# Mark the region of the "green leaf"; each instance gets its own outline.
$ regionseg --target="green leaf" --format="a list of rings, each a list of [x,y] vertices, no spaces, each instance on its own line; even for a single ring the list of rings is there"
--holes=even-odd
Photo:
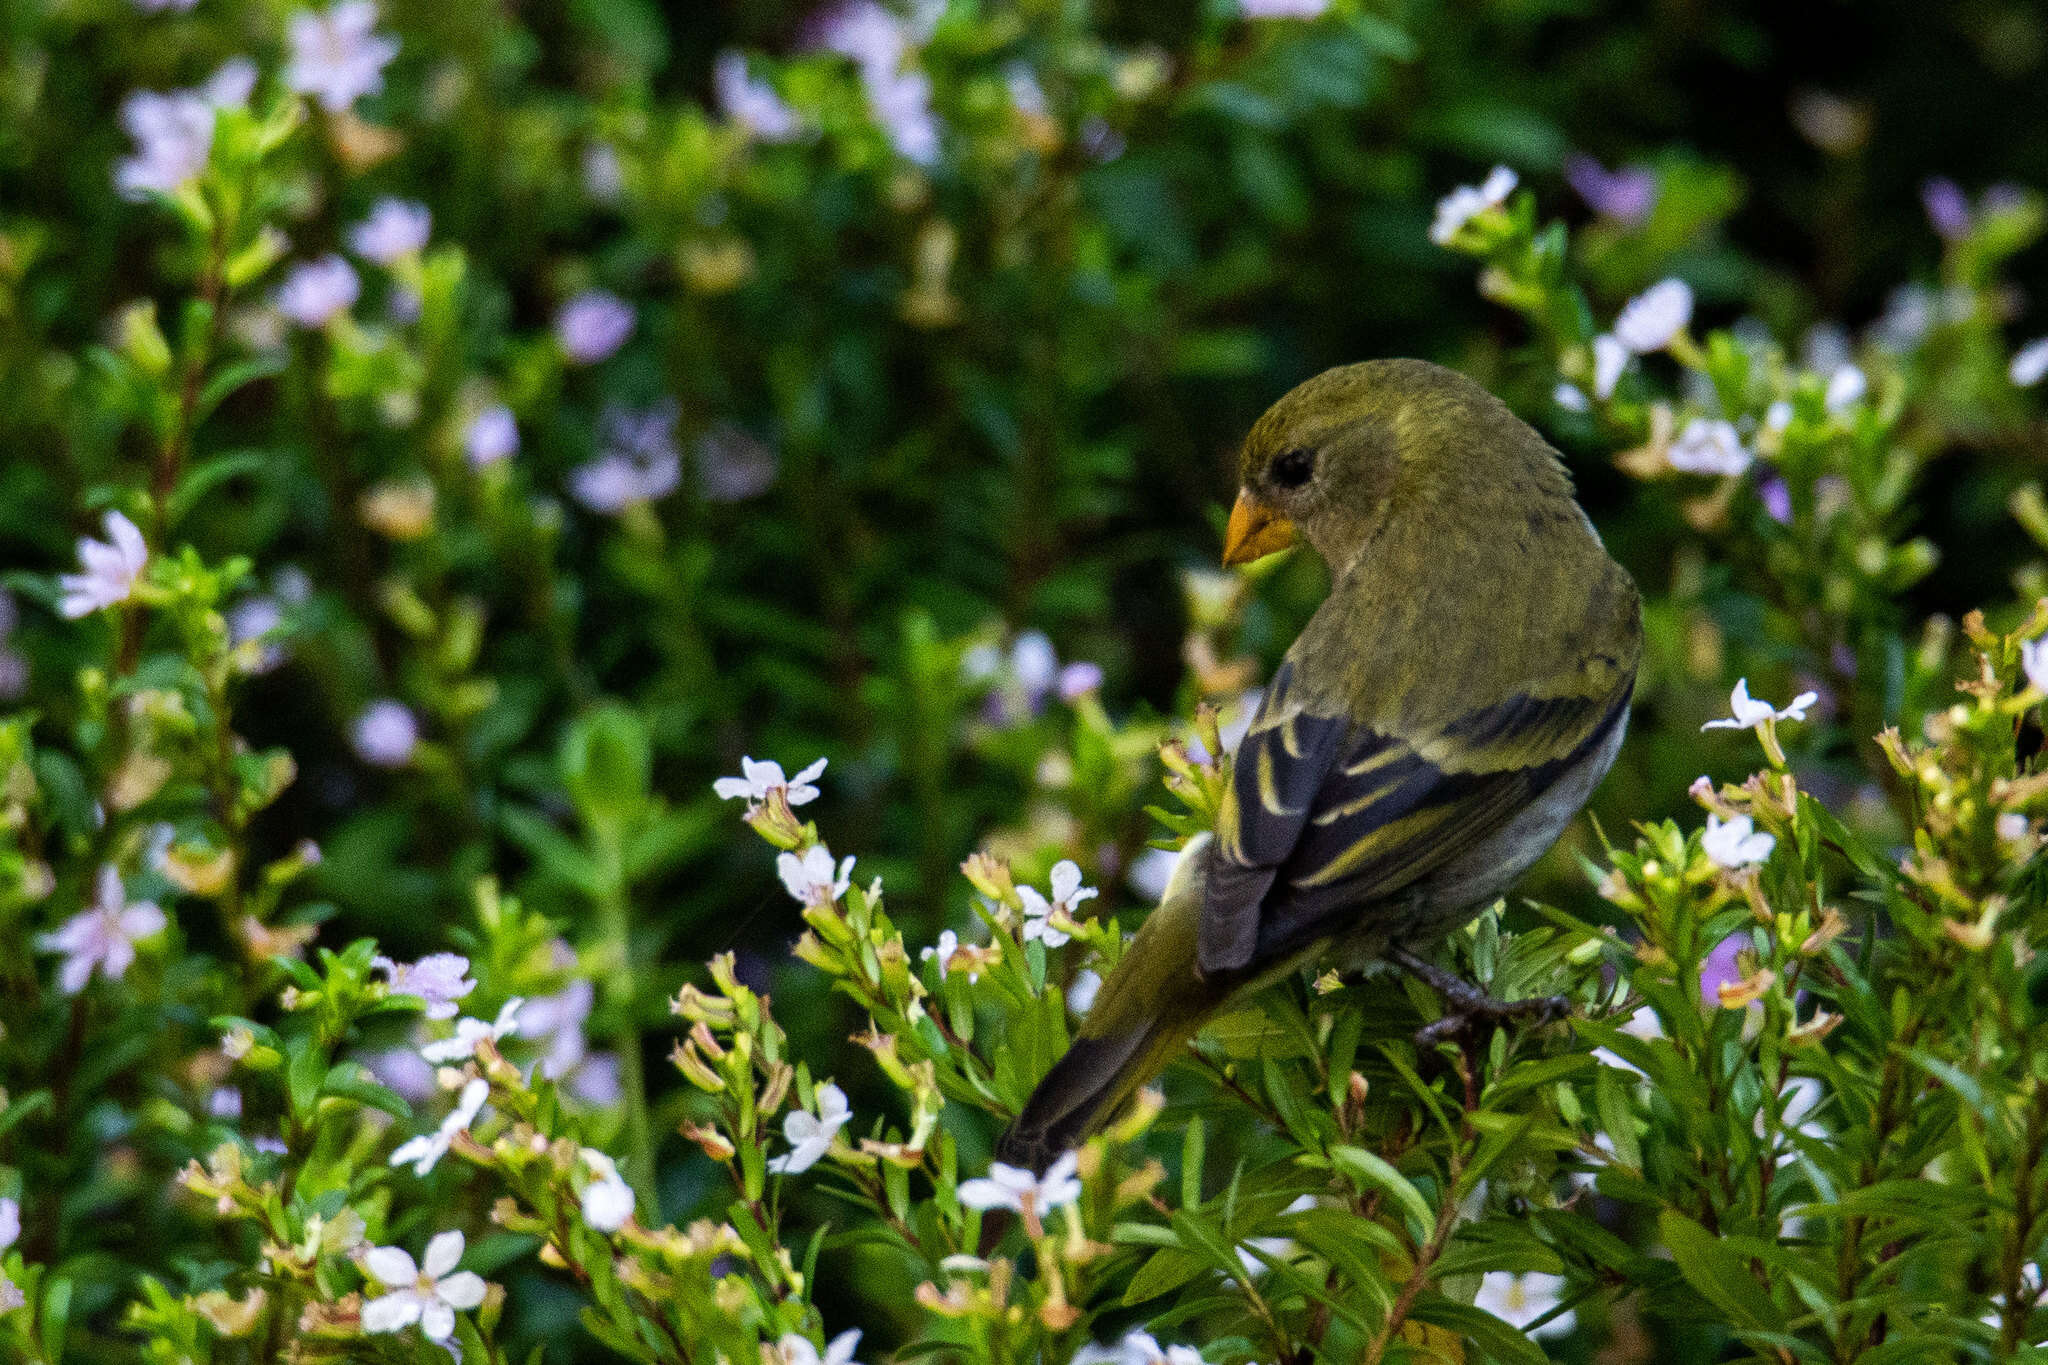
[[[1418,1244],[1427,1239],[1435,1223],[1435,1214],[1421,1192],[1393,1166],[1375,1153],[1354,1146],[1340,1145],[1330,1148],[1330,1158],[1363,1189],[1378,1189],[1394,1199],[1412,1223],[1411,1232]]]
[[[400,1121],[410,1120],[413,1114],[408,1103],[396,1093],[377,1083],[367,1074],[358,1062],[345,1061],[330,1067],[320,1090],[321,1096],[348,1099],[389,1114]]]
[[[1783,1330],[1783,1314],[1751,1271],[1748,1259],[1722,1239],[1675,1211],[1666,1209],[1659,1217],[1659,1229],[1678,1267],[1690,1285],[1729,1316],[1740,1327],[1771,1331]]]

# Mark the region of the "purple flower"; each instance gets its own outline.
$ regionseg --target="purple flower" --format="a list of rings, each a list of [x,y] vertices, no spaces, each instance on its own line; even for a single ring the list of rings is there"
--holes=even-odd
[[[478,983],[467,975],[470,965],[467,957],[454,953],[442,952],[428,955],[413,963],[401,963],[380,954],[372,958],[372,966],[385,972],[389,994],[416,996],[425,1002],[425,1017],[431,1019],[450,1019],[458,1013],[457,1002],[474,990]]]
[[[674,429],[678,414],[674,403],[665,401],[638,412],[615,407],[607,409],[601,423],[602,453],[598,459],[571,472],[571,494],[588,510],[615,515],[635,504],[656,500],[674,491],[680,481],[680,455],[675,444]]]
[[[196,6],[197,0],[132,0],[136,9],[145,13],[188,12]]]
[[[507,459],[519,450],[519,436],[516,421],[510,409],[502,405],[492,405],[479,413],[469,426],[465,435],[466,457],[472,468],[480,469]]]
[[[359,714],[353,726],[352,741],[356,753],[362,761],[373,766],[391,768],[402,767],[410,760],[419,740],[419,726],[414,714],[400,702],[389,699],[381,699],[372,703]]]
[[[558,341],[570,362],[576,364],[595,364],[613,355],[633,333],[636,318],[631,307],[616,295],[602,290],[587,290],[571,298],[558,313],[555,326]]]
[[[165,93],[141,91],[124,100],[120,114],[122,126],[136,144],[135,154],[116,163],[114,177],[116,188],[123,197],[138,201],[152,194],[171,194],[197,177],[208,163],[216,111],[201,97],[189,91]]]
[[[805,46],[821,48],[849,57],[861,68],[864,75],[878,71],[890,75],[900,64],[909,46],[909,38],[902,20],[874,0],[844,0],[815,16],[807,26]]]
[[[415,255],[423,249],[429,237],[431,226],[431,213],[424,204],[387,196],[376,201],[366,219],[351,230],[350,241],[353,250],[359,255],[387,267],[405,257]]]
[[[415,1105],[423,1104],[435,1094],[435,1068],[412,1047],[396,1047],[363,1055],[360,1059],[377,1081]]]
[[[66,921],[56,931],[36,936],[36,945],[44,951],[61,953],[65,959],[58,975],[59,989],[68,996],[80,993],[96,970],[110,981],[119,981],[136,958],[135,943],[163,932],[168,919],[154,902],[128,903],[119,873],[112,865],[103,865],[98,874],[95,903]]]
[[[360,283],[355,271],[340,255],[331,253],[318,260],[296,266],[278,290],[275,303],[279,312],[302,328],[316,329],[348,311],[359,297]]]
[[[1632,166],[1609,171],[1593,158],[1574,154],[1566,161],[1565,175],[1569,184],[1596,213],[1627,226],[1636,226],[1647,220],[1657,201],[1658,183],[1655,174],[1646,167]]]
[[[103,542],[82,536],[76,546],[83,572],[59,576],[62,593],[59,610],[66,619],[76,619],[128,599],[147,564],[147,548],[139,529],[122,512],[109,510],[102,522],[109,540]]]
[[[714,90],[721,110],[727,118],[745,128],[756,139],[766,142],[788,142],[801,137],[804,130],[800,117],[780,97],[771,85],[750,75],[745,56],[736,50],[727,50],[719,54],[714,67]]]
[[[928,166],[937,161],[940,152],[939,126],[931,106],[932,82],[922,71],[910,70],[884,76],[870,76],[867,83],[870,104],[875,117],[899,155],[916,164]]]
[[[1700,989],[1703,1000],[1710,1006],[1719,1006],[1719,993],[1722,987],[1735,985],[1743,979],[1737,960],[1738,954],[1748,943],[1747,935],[1735,934],[1721,941],[1701,964]]]
[[[1109,122],[1098,115],[1091,115],[1083,120],[1079,130],[1079,143],[1085,154],[1093,161],[1104,163],[1118,159],[1126,149],[1126,140]]]
[[[1060,671],[1057,680],[1057,691],[1063,701],[1070,703],[1099,690],[1103,681],[1103,671],[1098,664],[1087,661],[1079,661],[1065,665]]]
[[[1947,177],[1933,177],[1922,183],[1920,194],[1922,204],[1932,229],[1946,241],[1962,237],[1971,227],[1972,210],[1967,197],[1955,181]]]
[[[337,113],[349,110],[359,98],[379,93],[383,88],[382,70],[396,56],[400,46],[396,39],[372,32],[378,15],[373,0],[343,0],[323,12],[299,11],[288,20],[287,36],[292,51],[284,77],[288,88],[314,98],[328,111]]]
[[[226,1086],[217,1087],[208,1095],[207,1110],[210,1117],[226,1120],[238,1120],[243,1114],[243,1096],[238,1088]]]
[[[231,643],[238,646],[255,640],[259,645],[252,671],[258,673],[271,672],[283,659],[283,652],[276,644],[267,642],[267,638],[279,631],[283,625],[283,606],[276,598],[267,596],[251,596],[233,605],[225,614]]]
[[[245,107],[253,93],[259,74],[255,62],[245,57],[236,56],[227,60],[194,92],[216,110]]]
[[[1768,515],[1781,525],[1790,525],[1792,520],[1792,509],[1789,488],[1783,479],[1774,474],[1767,474],[1758,482],[1757,493]]]
[[[1240,0],[1240,7],[1245,17],[1255,19],[1315,19],[1327,11],[1329,0]]]

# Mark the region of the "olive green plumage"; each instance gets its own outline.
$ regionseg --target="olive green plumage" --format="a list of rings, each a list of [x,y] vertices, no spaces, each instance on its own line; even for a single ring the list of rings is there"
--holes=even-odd
[[[1239,749],[1214,840],[1184,854],[1171,887],[1101,990],[1070,1051],[1046,1076],[1002,1144],[1005,1160],[1038,1166],[1101,1125],[1235,993],[1311,959],[1350,966],[1400,948],[1426,947],[1495,899],[1553,843],[1608,768],[1621,741],[1640,648],[1639,598],[1575,502],[1566,470],[1541,436],[1470,379],[1427,362],[1394,360],[1336,368],[1291,390],[1254,426],[1245,443],[1228,559],[1237,562],[1300,534],[1331,567],[1333,588],[1279,668]]]

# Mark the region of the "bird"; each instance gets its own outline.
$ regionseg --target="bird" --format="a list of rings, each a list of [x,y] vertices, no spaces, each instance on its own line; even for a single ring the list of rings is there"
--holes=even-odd
[[[997,1146],[999,1160],[1038,1170],[1106,1123],[1231,999],[1312,964],[1350,970],[1387,962],[1426,981],[1446,999],[1446,1014],[1418,1039],[1429,1044],[1515,1016],[1557,1017],[1567,1006],[1556,998],[1502,1003],[1420,955],[1498,899],[1560,837],[1615,760],[1626,731],[1641,645],[1640,596],[1578,503],[1563,460],[1538,432],[1470,377],[1423,360],[1384,359],[1333,368],[1289,390],[1251,427],[1240,452],[1238,493],[1225,530],[1224,565],[1244,565],[1304,541],[1328,566],[1332,587],[1271,678],[1233,760],[1213,831],[1188,842],[1163,893],[1102,987],[1066,1053],[1047,1071]]]

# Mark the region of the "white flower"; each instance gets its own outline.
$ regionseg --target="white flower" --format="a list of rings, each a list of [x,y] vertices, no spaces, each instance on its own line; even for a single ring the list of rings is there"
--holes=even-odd
[[[824,844],[812,844],[800,856],[786,851],[777,856],[777,870],[787,890],[801,904],[807,906],[825,906],[836,901],[850,889],[850,873],[856,859],[852,856],[846,857],[835,870],[830,850]]]
[[[1558,1306],[1566,1283],[1562,1277],[1536,1272],[1519,1273],[1495,1270],[1484,1275],[1474,1305],[1536,1338],[1563,1336],[1573,1331],[1576,1325],[1575,1312],[1567,1310],[1531,1331],[1531,1326]]]
[[[1753,459],[1734,426],[1723,419],[1692,418],[1669,449],[1667,458],[1673,468],[1688,473],[1739,475],[1748,469]]]
[[[424,204],[387,196],[376,201],[366,219],[350,230],[350,244],[357,254],[387,267],[405,257],[417,254],[427,243],[431,228],[431,212]]]
[[[1638,1007],[1620,1027],[1620,1032],[1628,1036],[1645,1041],[1664,1037],[1660,1018],[1652,1007],[1644,1005]],[[1641,1076],[1646,1075],[1640,1069],[1605,1047],[1595,1048],[1591,1055],[1605,1065]]]
[[[1858,402],[1867,393],[1868,383],[1863,370],[1852,364],[1839,365],[1833,372],[1826,389],[1824,401],[1827,412],[1837,412]]]
[[[419,1135],[402,1144],[392,1152],[388,1163],[393,1166],[412,1164],[416,1176],[426,1177],[449,1150],[455,1136],[466,1131],[475,1120],[489,1095],[489,1082],[480,1077],[473,1077],[465,1083],[455,1108],[432,1133]]]
[[[519,434],[514,414],[505,405],[497,404],[485,408],[471,422],[465,434],[464,441],[466,458],[472,468],[481,469],[509,458],[519,450]]]
[[[673,435],[678,413],[674,403],[663,401],[643,410],[631,410],[614,405],[606,408],[600,424],[603,449],[600,458],[571,472],[571,492],[588,510],[615,515],[635,504],[656,500],[675,490],[680,481],[681,460]]]
[[[65,955],[58,977],[59,989],[68,996],[81,992],[96,969],[109,981],[119,981],[136,958],[135,944],[163,931],[168,919],[154,902],[127,903],[120,875],[112,865],[103,865],[98,873],[95,904],[69,919],[55,931],[36,936],[39,949]]]
[[[2048,635],[2039,639],[2023,642],[2020,649],[2022,669],[2029,685],[2037,691],[2048,692]]]
[[[147,547],[137,526],[119,511],[108,510],[102,523],[108,539],[104,542],[81,536],[76,547],[83,573],[59,576],[61,590],[60,613],[68,619],[76,619],[129,598],[147,563]]]
[[[2010,362],[2009,373],[2012,382],[2017,386],[2029,387],[2041,381],[2048,373],[2048,337],[2042,337],[2024,346],[2014,354]]]
[[[1552,399],[1556,406],[1566,411],[1577,413],[1588,412],[1591,403],[1584,391],[1570,382],[1560,381],[1553,389]]]
[[[785,1138],[792,1144],[791,1152],[768,1161],[768,1170],[780,1174],[797,1174],[809,1169],[829,1151],[838,1133],[852,1117],[844,1093],[836,1084],[828,1083],[818,1086],[815,1093],[817,1114],[796,1108],[786,1115],[783,1126]]]
[[[1128,1333],[1115,1347],[1107,1347],[1091,1342],[1085,1344],[1073,1355],[1073,1365],[1202,1365],[1202,1357],[1194,1348],[1179,1345],[1163,1348],[1152,1335],[1139,1329]]]
[[[1730,695],[1731,717],[1710,721],[1702,726],[1702,730],[1758,728],[1769,722],[1786,719],[1804,721],[1808,708],[1818,700],[1818,693],[1811,691],[1802,693],[1782,710],[1774,709],[1768,702],[1752,699],[1748,692],[1746,678],[1741,678]]]
[[[1097,889],[1083,886],[1081,870],[1072,860],[1061,860],[1052,870],[1050,877],[1052,896],[1050,902],[1034,888],[1027,886],[1017,888],[1025,914],[1022,936],[1025,941],[1040,940],[1049,948],[1056,948],[1068,942],[1071,936],[1051,923],[1051,916],[1057,911],[1071,919],[1080,903],[1099,894]]]
[[[1755,830],[1750,815],[1738,815],[1725,822],[1709,812],[1701,843],[1703,850],[1712,862],[1723,868],[1736,869],[1761,862],[1769,856],[1775,845],[1775,835]]]
[[[259,74],[255,63],[248,58],[239,56],[228,59],[193,92],[215,110],[244,107],[253,93]]]
[[[794,1333],[786,1334],[776,1343],[776,1349],[784,1365],[856,1365],[852,1358],[862,1334],[860,1329],[850,1329],[831,1339],[822,1355],[807,1337]]]
[[[4,1251],[18,1239],[21,1225],[18,1201],[11,1198],[0,1198],[0,1253]],[[26,1298],[23,1292],[6,1274],[0,1272],[0,1315],[25,1306]]]
[[[951,930],[945,930],[940,935],[935,946],[926,947],[920,951],[920,961],[937,960],[940,981],[945,980],[948,975],[950,960],[960,946],[956,933]],[[969,981],[977,980],[978,972],[970,970]]]
[[[390,699],[381,699],[368,705],[358,716],[352,728],[352,745],[359,758],[372,766],[393,768],[402,766],[409,761],[419,740],[418,722],[411,711],[401,703]]]
[[[517,1029],[517,1015],[524,1002],[520,997],[511,997],[503,1006],[493,1021],[465,1017],[456,1021],[454,1037],[428,1043],[420,1048],[421,1055],[431,1063],[448,1064],[471,1059],[481,1044],[487,1041],[494,1044]]]
[[[1058,1158],[1041,1177],[1027,1169],[996,1162],[991,1164],[988,1176],[962,1182],[957,1191],[960,1202],[967,1208],[981,1210],[1000,1207],[1034,1216],[1056,1209],[1073,1205],[1081,1195],[1082,1185],[1076,1175],[1078,1155],[1070,1151]]]
[[[1240,0],[1240,8],[1245,17],[1256,19],[1311,19],[1319,17],[1327,11],[1329,0]]]
[[[579,978],[553,994],[527,1000],[518,1014],[518,1037],[548,1041],[548,1050],[538,1064],[541,1074],[552,1080],[562,1080],[578,1069],[586,1059],[589,1048],[582,1029],[594,1006],[595,990],[590,980]]]
[[[486,1296],[486,1282],[472,1271],[454,1271],[464,1252],[464,1235],[457,1229],[438,1233],[428,1244],[419,1267],[401,1247],[374,1247],[362,1257],[368,1272],[390,1291],[364,1304],[361,1315],[362,1329],[368,1333],[392,1333],[416,1323],[428,1341],[447,1344],[454,1334],[454,1313],[476,1308]]]
[[[348,311],[360,295],[360,283],[355,270],[338,254],[329,254],[315,261],[301,264],[294,268],[277,291],[274,305],[282,315],[302,328],[316,329]]]
[[[1614,321],[1614,338],[1640,357],[1669,346],[1692,319],[1692,289],[1686,280],[1660,280],[1622,306],[1622,313]]]
[[[615,1233],[631,1219],[635,1210],[635,1197],[630,1187],[620,1176],[613,1160],[601,1151],[588,1147],[581,1149],[580,1156],[596,1177],[585,1186],[580,1196],[580,1208],[585,1222],[595,1230],[606,1233]]]
[[[1616,338],[1633,353],[1645,354],[1663,349],[1681,334],[1690,322],[1694,297],[1689,286],[1676,278],[1668,278],[1651,287],[1625,305],[1618,316],[1613,331]]]
[[[2004,843],[2020,843],[2029,839],[2031,832],[2031,824],[2026,814],[2016,811],[2001,812],[1996,818],[1994,827],[1997,838]]]
[[[380,954],[372,958],[372,966],[387,973],[387,988],[390,993],[417,996],[426,1002],[425,1017],[432,1019],[450,1019],[458,1013],[457,1003],[479,984],[467,976],[470,964],[465,956],[443,952],[428,955],[413,963],[400,963]]]
[[[1147,899],[1155,902],[1163,898],[1167,887],[1181,856],[1178,851],[1148,847],[1137,854],[1132,860],[1125,877],[1126,886]]]
[[[604,290],[587,290],[571,298],[558,313],[555,324],[557,339],[569,362],[577,364],[593,364],[608,358],[622,346],[635,329],[635,316],[631,307],[616,295]]]
[[[286,34],[292,51],[285,74],[286,85],[294,91],[314,97],[330,112],[348,111],[361,97],[378,93],[383,89],[382,69],[398,54],[398,40],[372,31],[378,16],[373,0],[343,0],[323,12],[299,11],[289,21]]]
[[[1518,185],[1518,175],[1505,165],[1494,168],[1480,186],[1459,186],[1438,202],[1433,223],[1429,233],[1431,241],[1441,246],[1449,244],[1461,229],[1479,215],[1499,207]]]
[[[116,163],[113,183],[124,198],[141,201],[153,193],[171,194],[203,172],[210,154],[216,111],[202,96],[190,91],[159,92],[141,91],[130,96],[121,104],[120,123],[136,144],[135,154]]]
[[[1617,384],[1631,357],[1629,349],[1612,335],[1603,333],[1595,338],[1592,344],[1594,363],[1594,395],[1603,402],[1611,397]]]
[[[822,757],[801,770],[792,778],[786,778],[780,764],[774,761],[758,761],[742,756],[742,776],[718,778],[714,783],[714,792],[721,799],[745,798],[751,809],[771,800],[779,791],[788,805],[794,808],[816,799],[821,792],[813,784],[826,768],[827,760]]]
[[[801,119],[780,97],[770,84],[749,75],[745,55],[733,49],[719,54],[714,67],[714,89],[720,108],[728,119],[743,126],[753,137],[766,142],[788,142],[801,137],[804,131]]]
[[[1764,430],[1774,432],[1781,432],[1789,426],[1794,415],[1794,407],[1789,400],[1780,399],[1774,401],[1767,407],[1763,421]]]
[[[1075,976],[1066,993],[1066,1003],[1069,1011],[1078,1016],[1085,1016],[1092,1007],[1103,983],[1100,973],[1092,969],[1084,969]]]
[[[928,166],[936,162],[940,154],[939,126],[931,106],[932,82],[921,70],[907,70],[884,75],[870,72],[867,82],[869,102],[876,121],[884,130],[897,153],[913,163]]]

